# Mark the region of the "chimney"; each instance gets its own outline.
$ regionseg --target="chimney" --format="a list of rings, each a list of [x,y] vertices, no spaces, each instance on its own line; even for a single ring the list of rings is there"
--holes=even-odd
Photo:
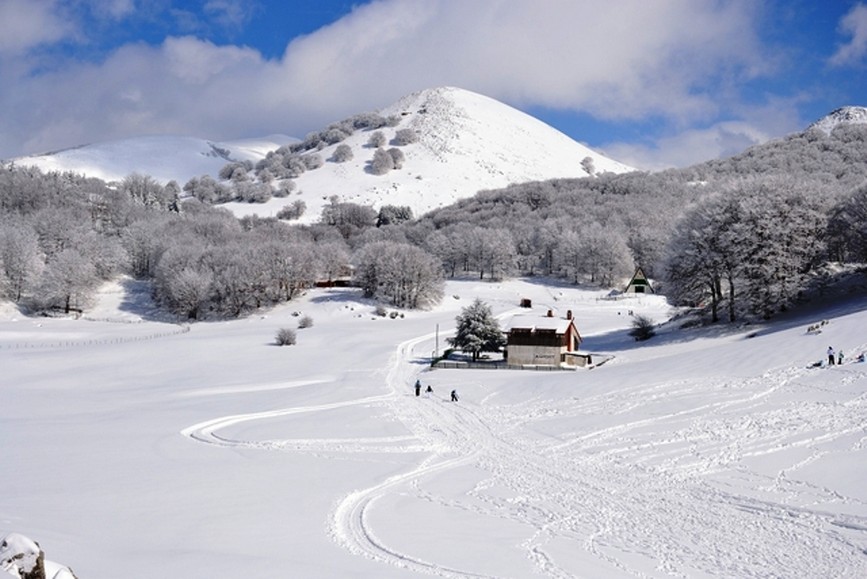
[[[572,315],[572,310],[567,310],[566,317],[567,320],[572,320],[573,314]]]
[[[550,308],[547,312],[547,317],[552,318],[553,316],[553,310],[551,309]]]

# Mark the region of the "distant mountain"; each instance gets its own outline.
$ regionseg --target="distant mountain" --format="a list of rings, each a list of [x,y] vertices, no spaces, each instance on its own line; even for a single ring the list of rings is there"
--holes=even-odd
[[[818,129],[828,134],[836,127],[842,124],[867,124],[867,108],[856,106],[848,106],[836,109],[821,119],[811,124],[807,129]]]
[[[72,171],[108,181],[119,180],[134,172],[148,175],[163,183],[174,180],[182,186],[193,176],[208,174],[215,176],[228,161],[259,161],[271,150],[298,140],[284,135],[271,135],[264,138],[217,142],[191,137],[169,136],[145,136],[81,146],[54,152],[11,159],[18,166],[36,166],[45,171]]]
[[[280,208],[298,198],[305,201],[307,209],[302,221],[314,221],[333,194],[343,201],[379,207],[385,204],[409,206],[416,216],[474,195],[480,190],[499,188],[515,183],[549,179],[589,176],[581,161],[590,158],[593,173],[625,173],[635,169],[601,155],[535,118],[489,97],[458,88],[442,87],[414,93],[379,111],[380,116],[396,116],[401,120],[396,126],[380,128],[388,139],[387,148],[395,146],[394,138],[397,131],[411,129],[417,137],[416,142],[399,147],[405,158],[402,168],[375,176],[369,169],[375,150],[368,145],[372,130],[357,131],[343,141],[316,151],[326,162],[320,168],[304,172],[296,180],[300,197],[276,198],[264,204],[232,203],[225,205],[239,216],[247,215],[274,216]],[[339,144],[349,145],[353,153],[353,159],[340,163],[329,161]]]
[[[412,129],[418,141],[399,147],[405,158],[402,168],[375,176],[369,169],[376,148],[367,146],[373,129],[357,130],[342,142],[303,153],[320,155],[324,162],[321,167],[307,171],[295,179],[298,193],[262,204],[237,202],[223,205],[238,215],[274,216],[284,206],[300,198],[308,207],[300,222],[315,221],[333,194],[343,201],[379,207],[384,204],[410,206],[415,216],[474,195],[478,190],[500,188],[515,183],[556,178],[584,177],[590,174],[630,172],[634,169],[597,153],[537,119],[489,97],[457,88],[441,87],[412,94],[377,112],[383,117],[394,116],[400,119],[398,125],[380,128],[388,139],[387,148],[393,147],[397,130]],[[255,164],[269,152],[299,140],[278,135],[255,140],[218,143],[189,137],[149,136],[85,146],[12,160],[19,165],[35,165],[44,170],[73,171],[108,180],[118,180],[135,171],[164,182],[173,179],[182,186],[192,177],[208,174],[216,177],[226,162],[251,160]],[[351,146],[353,159],[340,163],[330,160],[339,144]]]

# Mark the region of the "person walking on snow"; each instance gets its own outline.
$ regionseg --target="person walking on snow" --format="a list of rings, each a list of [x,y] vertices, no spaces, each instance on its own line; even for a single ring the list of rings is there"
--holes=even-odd
[[[831,366],[835,365],[835,352],[833,348],[830,345],[827,351],[828,357],[828,365]]]
[[[840,365],[842,365],[844,356],[842,351],[841,351],[839,352],[838,353],[837,364]]]
[[[458,396],[456,390],[452,390],[451,393],[451,401],[453,402],[457,402],[458,400]]]
[[[415,384],[415,395],[418,396],[420,395],[421,389],[421,385],[420,380],[417,380]]]

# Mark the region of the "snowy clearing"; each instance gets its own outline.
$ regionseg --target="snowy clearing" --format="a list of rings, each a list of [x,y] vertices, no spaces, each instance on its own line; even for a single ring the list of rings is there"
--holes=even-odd
[[[672,313],[661,298],[650,296],[610,302],[599,292],[516,279],[505,283],[448,282],[442,306],[396,319],[381,318],[351,289],[318,289],[287,305],[248,319],[183,326],[152,320],[142,300],[117,300],[109,290],[98,308],[80,320],[23,318],[6,306],[0,322],[4,485],[0,498],[0,532],[19,532],[39,541],[48,556],[87,578],[154,577],[167,573],[195,576],[318,577],[706,577],[867,577],[867,500],[865,454],[867,403],[867,364],[851,361],[866,348],[864,303],[849,303],[820,315],[829,321],[819,334],[805,332],[818,316],[739,330],[664,331],[647,343],[629,339],[630,310],[662,321]],[[503,319],[516,312],[520,297],[531,298],[538,311],[571,309],[585,341],[581,348],[610,360],[598,368],[559,372],[499,370],[428,370],[428,360],[438,344],[441,351],[457,314],[479,296]],[[277,329],[296,326],[299,312],[315,319],[290,348],[273,346]],[[846,352],[843,366],[811,368],[830,344]],[[417,377],[435,393],[416,397],[411,387]],[[452,388],[461,394],[458,404],[447,401]]]

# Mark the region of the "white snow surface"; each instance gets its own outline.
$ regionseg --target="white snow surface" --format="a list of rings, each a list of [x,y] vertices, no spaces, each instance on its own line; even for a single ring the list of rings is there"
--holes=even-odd
[[[134,172],[150,176],[164,184],[173,179],[182,187],[190,178],[207,174],[217,177],[220,169],[230,161],[260,161],[270,151],[298,140],[291,137],[276,134],[260,138],[241,139],[234,141],[218,142],[192,137],[162,135],[144,136],[87,145],[55,152],[11,159],[17,166],[37,166],[43,171],[70,171],[109,181],[120,180]]]
[[[810,125],[807,129],[818,129],[828,134],[832,132],[834,128],[842,124],[867,124],[867,108],[858,106],[848,106],[837,109]]]
[[[611,301],[601,292],[534,279],[502,282],[449,281],[443,303],[430,311],[406,311],[395,319],[374,316],[374,305],[349,288],[315,289],[294,302],[239,320],[179,325],[157,318],[143,286],[125,279],[104,289],[98,306],[79,319],[27,318],[8,307],[0,310],[0,422],[3,426],[0,534],[15,532],[37,539],[47,553],[89,579],[188,577],[673,577],[867,577],[867,364],[852,361],[866,347],[867,299],[763,326],[680,331],[663,327],[652,340],[638,344],[629,337],[630,310],[662,322],[673,313],[662,297],[646,295]],[[586,350],[604,365],[573,371],[429,369],[430,355],[445,348],[457,314],[479,296],[506,325],[522,298],[532,299],[535,314],[572,310]],[[300,315],[310,315],[315,325],[298,331],[297,346],[274,346],[277,329],[296,326]],[[811,368],[830,344],[848,356],[842,366]],[[417,378],[435,394],[416,398],[412,386]],[[461,394],[458,404],[446,400],[452,388]],[[805,331],[824,318],[820,333]]]
[[[279,209],[297,199],[302,199],[308,207],[299,222],[306,223],[318,220],[323,206],[335,195],[341,201],[371,206],[377,209],[383,205],[409,206],[416,216],[474,195],[481,190],[501,188],[513,184],[531,181],[589,176],[580,163],[587,157],[593,159],[596,172],[627,172],[635,170],[592,150],[539,120],[499,101],[470,91],[453,87],[440,87],[414,93],[379,111],[382,116],[397,115],[401,117],[400,125],[380,129],[388,140],[387,149],[394,146],[393,139],[397,130],[413,129],[418,137],[418,142],[398,147],[406,157],[402,167],[382,175],[373,175],[368,169],[375,150],[367,145],[372,131],[357,131],[343,142],[352,148],[354,159],[341,163],[329,161],[338,144],[316,151],[326,162],[321,168],[308,171],[297,178],[298,194],[285,198],[275,198],[265,204],[231,203],[224,206],[239,216],[257,214],[263,217],[276,215]]]

